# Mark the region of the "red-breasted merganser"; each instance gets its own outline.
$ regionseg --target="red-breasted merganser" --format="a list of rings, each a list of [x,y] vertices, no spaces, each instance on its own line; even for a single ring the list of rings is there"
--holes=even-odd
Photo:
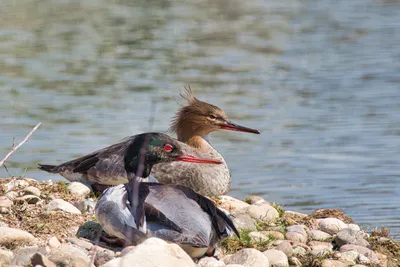
[[[192,189],[197,193],[208,196],[216,196],[225,194],[229,191],[231,183],[231,175],[227,165],[224,159],[211,145],[206,139],[209,133],[219,130],[228,130],[259,134],[258,130],[253,129],[241,126],[229,121],[224,111],[218,107],[199,100],[194,96],[192,90],[188,87],[182,97],[188,101],[187,105],[179,109],[172,123],[171,128],[177,135],[178,140],[186,144],[187,149],[193,149],[192,153],[202,157],[216,159],[224,162],[219,165],[205,165],[191,164],[179,161],[157,164],[153,169],[151,175],[157,179],[159,183],[168,184],[176,184],[183,185]],[[91,186],[94,189],[102,191],[100,187],[116,185],[128,182],[124,168],[123,161],[123,156],[132,136],[124,141],[97,151],[76,159],[57,165],[43,165],[39,164],[39,169],[52,173],[58,173],[70,181],[79,181]]]
[[[178,244],[193,258],[212,252],[220,241],[234,232],[239,236],[238,232],[231,220],[223,211],[219,210],[211,200],[196,193],[189,188],[178,185],[164,185],[157,183],[142,182],[149,176],[152,166],[157,163],[179,161],[195,163],[221,164],[219,160],[201,158],[188,155],[181,143],[164,134],[154,133],[146,133],[133,137],[124,154],[124,167],[129,178],[129,183],[107,188],[96,204],[95,211],[96,217],[106,233],[124,240],[128,244],[137,244],[149,237],[157,237]]]

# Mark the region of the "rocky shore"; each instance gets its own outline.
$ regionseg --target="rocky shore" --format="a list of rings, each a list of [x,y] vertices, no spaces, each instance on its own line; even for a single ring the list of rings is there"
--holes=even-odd
[[[250,196],[244,201],[227,196],[218,197],[214,199],[218,206],[230,215],[241,234],[241,239],[233,236],[223,241],[217,249],[214,257],[205,257],[193,260],[178,246],[156,238],[151,238],[136,247],[113,247],[100,241],[101,229],[94,216],[94,209],[96,198],[87,187],[80,183],[48,182],[38,182],[32,178],[0,178],[0,266],[42,266],[46,267],[63,266],[94,266],[117,267],[122,265],[147,267],[153,266],[250,267],[320,266],[324,267],[365,266],[374,266],[389,267],[400,266],[400,243],[391,239],[388,231],[384,228],[368,233],[355,224],[352,219],[338,210],[317,210],[310,214],[304,214],[286,210],[257,196]]]

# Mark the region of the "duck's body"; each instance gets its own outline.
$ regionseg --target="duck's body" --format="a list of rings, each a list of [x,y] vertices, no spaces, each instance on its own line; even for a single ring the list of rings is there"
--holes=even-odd
[[[194,162],[209,164],[220,164],[220,161],[185,155],[181,143],[161,134],[153,135],[149,138],[151,147],[142,144],[145,137],[139,134],[131,145],[127,147],[123,158],[124,166],[130,181],[128,184],[120,185],[106,189],[96,205],[95,210],[96,216],[106,233],[124,240],[128,243],[138,244],[148,237],[157,237],[179,245],[192,257],[200,257],[208,251],[212,251],[219,242],[233,232],[239,235],[235,227],[229,217],[219,210],[211,200],[196,193],[189,188],[178,185],[164,185],[157,183],[141,182],[148,178],[154,164],[177,161]],[[142,156],[138,156],[142,147],[146,148]]]
[[[194,97],[194,96],[189,88],[185,97],[189,104],[179,109],[172,123],[171,130],[176,133],[178,140],[187,145],[182,145],[193,154],[222,161],[222,165],[209,165],[199,166],[195,164],[188,164],[184,162],[173,162],[160,164],[156,165],[151,174],[161,183],[166,184],[174,184],[183,185],[192,189],[198,193],[209,196],[216,196],[225,194],[229,191],[231,183],[231,177],[229,169],[221,154],[206,141],[208,134],[214,131],[222,129],[260,134],[257,130],[244,127],[230,122],[224,112],[219,108],[213,105],[200,101]],[[133,136],[124,141],[97,151],[74,160],[66,162],[57,166],[53,165],[40,165],[39,169],[52,173],[58,173],[70,181],[79,181],[97,188],[97,185],[110,186],[128,182],[128,181],[123,165],[123,155],[127,147],[131,143]]]

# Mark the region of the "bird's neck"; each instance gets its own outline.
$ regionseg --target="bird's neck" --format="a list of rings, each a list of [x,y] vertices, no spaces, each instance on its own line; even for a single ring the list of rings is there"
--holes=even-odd
[[[203,136],[194,134],[190,135],[186,135],[178,136],[178,140],[192,147],[198,151],[203,152],[207,151],[209,144],[206,138],[207,138],[207,135]]]
[[[144,163],[146,162],[141,162],[139,158],[134,164],[131,164],[127,170],[128,178],[129,180],[134,179],[140,181],[144,178],[146,178],[150,176],[150,173],[152,168],[154,164]]]

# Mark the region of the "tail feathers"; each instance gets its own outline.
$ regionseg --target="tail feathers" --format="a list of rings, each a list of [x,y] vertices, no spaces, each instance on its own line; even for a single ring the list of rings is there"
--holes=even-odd
[[[57,166],[53,165],[46,165],[38,164],[39,166],[38,168],[41,170],[48,172],[51,172],[49,173],[53,172],[53,169]]]

